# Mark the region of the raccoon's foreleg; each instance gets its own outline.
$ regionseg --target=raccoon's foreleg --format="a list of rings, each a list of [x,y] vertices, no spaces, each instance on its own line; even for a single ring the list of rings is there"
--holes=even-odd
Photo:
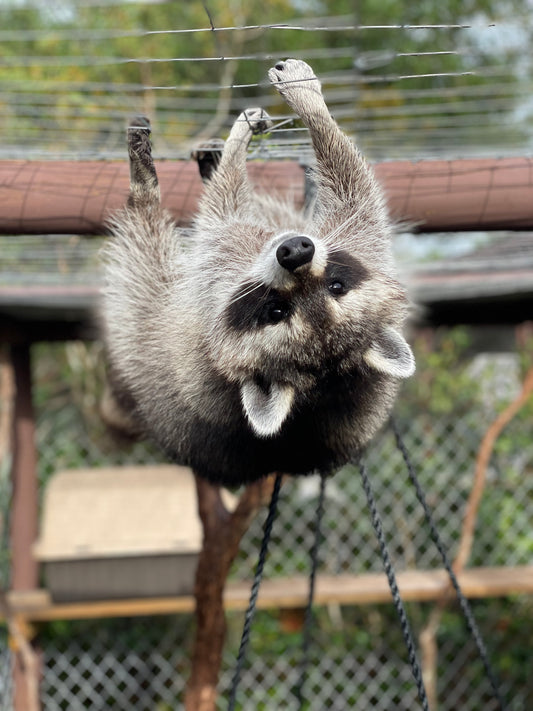
[[[271,123],[269,118],[265,111],[259,108],[254,108],[242,112],[234,123],[224,147],[220,163],[207,185],[205,193],[200,203],[198,218],[200,222],[205,221],[212,223],[213,218],[224,220],[233,215],[241,217],[245,217],[251,201],[251,192],[246,169],[247,148],[253,135],[264,132],[270,127]]]
[[[324,209],[332,218],[337,211],[339,219],[345,219],[353,211],[360,211],[364,205],[365,219],[375,221],[387,221],[387,212],[383,194],[368,164],[349,138],[344,134],[331,116],[323,97],[320,83],[310,66],[301,60],[288,59],[277,63],[268,73],[270,81],[287,103],[300,117],[305,125],[309,128],[317,160],[318,183],[317,200],[318,209]]]

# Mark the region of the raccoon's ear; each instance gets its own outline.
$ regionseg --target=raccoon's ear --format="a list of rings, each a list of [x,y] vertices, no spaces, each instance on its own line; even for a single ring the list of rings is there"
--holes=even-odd
[[[240,389],[241,399],[244,411],[254,432],[261,437],[273,436],[278,432],[289,414],[293,404],[295,392],[293,387],[287,384],[272,383],[265,387],[252,379],[248,379],[242,384]]]
[[[413,354],[409,346],[402,335],[397,331],[390,327],[384,327],[377,335],[366,352],[363,357],[366,363],[373,368],[378,371],[397,378],[406,378],[411,376],[415,371],[415,362]]]

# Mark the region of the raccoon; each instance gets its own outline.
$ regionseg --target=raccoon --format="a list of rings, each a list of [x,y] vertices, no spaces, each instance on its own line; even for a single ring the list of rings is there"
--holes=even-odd
[[[414,373],[414,358],[401,332],[408,306],[405,292],[397,280],[391,250],[392,228],[383,194],[367,162],[330,116],[314,71],[303,61],[288,59],[268,70],[271,83],[309,129],[316,158],[316,197],[312,212],[298,212],[289,201],[253,193],[246,171],[247,146],[253,134],[268,129],[271,121],[262,109],[248,109],[236,119],[223,150],[221,159],[206,185],[189,239],[160,205],[158,182],[151,156],[148,124],[136,123],[128,131],[131,184],[128,205],[114,216],[105,257],[107,285],[103,303],[104,328],[115,396],[175,462],[186,465],[208,480],[230,486],[250,482],[276,471],[292,474],[331,472],[358,455],[387,418],[401,379]]]

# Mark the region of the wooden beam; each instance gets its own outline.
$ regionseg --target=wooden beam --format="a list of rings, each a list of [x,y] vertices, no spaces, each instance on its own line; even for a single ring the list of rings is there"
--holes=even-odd
[[[33,622],[56,620],[159,615],[190,613],[195,609],[193,595],[177,597],[98,601],[79,603],[53,603],[47,591],[37,590],[30,593],[8,595],[10,607],[17,614]],[[316,581],[315,604],[320,605],[335,603],[347,606],[391,602],[391,595],[385,575],[380,573],[360,575],[318,576]],[[466,569],[457,576],[466,598],[498,597],[521,593],[533,594],[533,566],[514,567],[485,567]],[[436,601],[454,593],[445,570],[403,571],[397,573],[398,583],[404,601]],[[305,575],[266,580],[261,584],[257,607],[263,609],[304,608],[307,602],[308,579]],[[224,603],[226,610],[246,610],[250,593],[250,582],[229,582],[225,590]]]
[[[531,206],[533,158],[515,158],[386,162],[376,165],[376,172],[386,191],[393,217],[409,222],[420,231],[524,229],[533,229],[533,213]],[[102,234],[105,230],[105,220],[110,213],[125,204],[129,181],[127,161],[21,161],[0,161],[0,234],[45,234],[49,233]],[[193,161],[159,161],[157,165],[163,204],[172,212],[179,223],[188,223],[196,209],[202,188],[197,166]],[[298,163],[291,161],[252,161],[249,165],[250,176],[259,188],[289,196],[301,205],[304,199],[304,171]]]
[[[32,590],[38,585],[38,565],[32,553],[32,547],[38,532],[38,501],[37,458],[35,442],[35,427],[32,396],[30,344],[22,344],[11,347],[11,356],[14,376],[15,394],[13,413],[13,441],[11,527],[11,590],[15,592]],[[38,707],[38,689],[40,674],[38,656],[30,641],[24,639],[24,631],[19,634],[21,643],[16,645],[13,666],[14,706],[15,711],[36,711]],[[26,626],[21,623],[21,631]]]
[[[32,553],[32,547],[38,533],[38,503],[37,458],[35,443],[35,427],[32,398],[30,347],[28,343],[11,347],[15,389],[15,398],[13,414],[13,440],[12,485],[13,489],[11,509],[11,589],[16,590],[32,590],[38,585],[38,565]]]

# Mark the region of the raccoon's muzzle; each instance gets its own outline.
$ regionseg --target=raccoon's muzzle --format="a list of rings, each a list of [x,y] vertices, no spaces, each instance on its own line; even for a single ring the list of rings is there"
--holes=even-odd
[[[296,236],[287,239],[279,245],[276,251],[276,258],[279,264],[285,269],[292,272],[299,267],[311,262],[315,252],[315,246],[311,239],[305,236]]]

